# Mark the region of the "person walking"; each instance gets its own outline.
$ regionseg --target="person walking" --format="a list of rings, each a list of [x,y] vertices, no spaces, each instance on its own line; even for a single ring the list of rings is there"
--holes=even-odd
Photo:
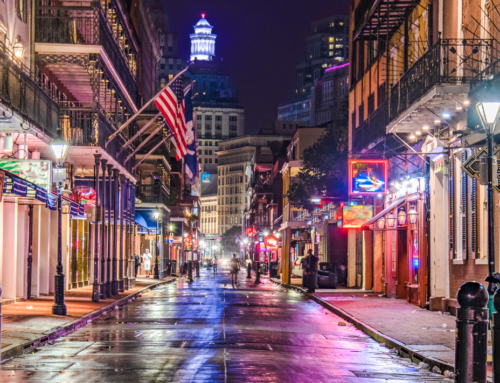
[[[141,264],[139,255],[135,254],[134,258],[135,264],[135,277],[137,278],[138,273],[138,269],[140,265]]]
[[[149,251],[149,249],[146,249],[145,252],[142,257],[143,259],[143,267],[146,273],[146,277],[149,278],[151,274],[151,260],[153,256],[152,255]]]
[[[229,268],[231,275],[231,279],[233,287],[236,285],[237,287],[237,277],[239,269],[240,264],[240,260],[237,258],[235,253],[233,253],[233,257],[230,260],[229,264]]]
[[[217,274],[217,271],[218,261],[217,257],[214,257],[213,260],[213,273],[216,274]]]
[[[315,255],[311,249],[309,251],[308,249],[307,264],[307,280],[308,288],[307,292],[310,293],[314,293],[316,288],[318,271],[318,266],[319,258]]]

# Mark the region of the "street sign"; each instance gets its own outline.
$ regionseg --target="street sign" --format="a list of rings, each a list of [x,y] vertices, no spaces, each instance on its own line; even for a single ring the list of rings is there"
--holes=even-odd
[[[472,178],[480,179],[480,157],[487,157],[487,149],[482,149],[474,155],[470,157],[462,164],[461,169],[468,175]],[[500,150],[496,150],[494,153],[498,159],[499,158]],[[497,171],[497,177],[500,182],[500,168]],[[500,191],[499,185],[494,185],[495,190]]]

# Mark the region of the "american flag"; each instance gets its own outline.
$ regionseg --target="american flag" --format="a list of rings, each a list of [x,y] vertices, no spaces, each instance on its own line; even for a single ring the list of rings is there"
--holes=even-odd
[[[179,106],[179,101],[183,101],[183,83],[184,75],[182,75],[162,91],[154,101],[159,110],[163,115],[173,134],[174,138],[174,144],[176,148],[176,156],[177,160],[185,156],[187,151],[185,124],[180,121],[183,120],[184,116],[180,117],[182,112]]]

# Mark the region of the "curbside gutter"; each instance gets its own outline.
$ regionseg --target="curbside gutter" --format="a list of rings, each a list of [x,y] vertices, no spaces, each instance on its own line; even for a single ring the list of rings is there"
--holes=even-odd
[[[405,344],[380,332],[367,324],[361,321],[345,311],[322,299],[306,292],[305,288],[286,284],[270,279],[275,284],[304,293],[307,297],[343,319],[351,323],[356,327],[380,343],[384,343],[390,349],[396,348],[399,356],[410,359],[418,365],[421,362],[428,364],[431,370],[435,367],[439,368],[441,372],[447,371],[454,372],[455,370],[454,365],[452,365],[434,358],[423,355],[418,352],[408,349]]]
[[[80,328],[84,327],[92,321],[114,310],[115,306],[123,306],[129,302],[138,295],[163,285],[172,283],[177,280],[174,278],[167,281],[162,281],[145,287],[135,292],[125,296],[85,315],[67,324],[49,330],[43,335],[36,339],[31,340],[25,343],[11,346],[1,350],[1,364],[10,359],[33,352],[37,348],[42,347],[49,343],[49,342],[72,333]]]

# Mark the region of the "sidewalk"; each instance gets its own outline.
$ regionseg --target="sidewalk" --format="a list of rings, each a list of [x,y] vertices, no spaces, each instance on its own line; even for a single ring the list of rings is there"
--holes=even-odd
[[[390,349],[396,348],[399,355],[409,358],[416,363],[425,362],[432,368],[436,365],[442,372],[446,370],[454,371],[456,318],[442,313],[422,309],[403,300],[383,298],[371,292],[343,292],[342,290],[323,292],[318,291],[311,295],[305,294],[310,298],[336,314]],[[305,289],[299,286],[283,285],[305,293]],[[280,280],[272,279],[274,283],[281,284]]]
[[[54,296],[49,296],[42,297],[2,306],[1,337],[1,361],[31,352],[36,348],[86,325],[90,321],[114,309],[115,306],[122,306],[126,304],[137,295],[156,286],[175,281],[175,278],[167,277],[162,280],[148,279],[137,279],[136,286],[122,293],[117,297],[104,300],[97,303],[91,301],[92,293],[92,286],[65,292],[65,300],[68,315],[63,317],[52,315],[52,307],[54,303]]]

